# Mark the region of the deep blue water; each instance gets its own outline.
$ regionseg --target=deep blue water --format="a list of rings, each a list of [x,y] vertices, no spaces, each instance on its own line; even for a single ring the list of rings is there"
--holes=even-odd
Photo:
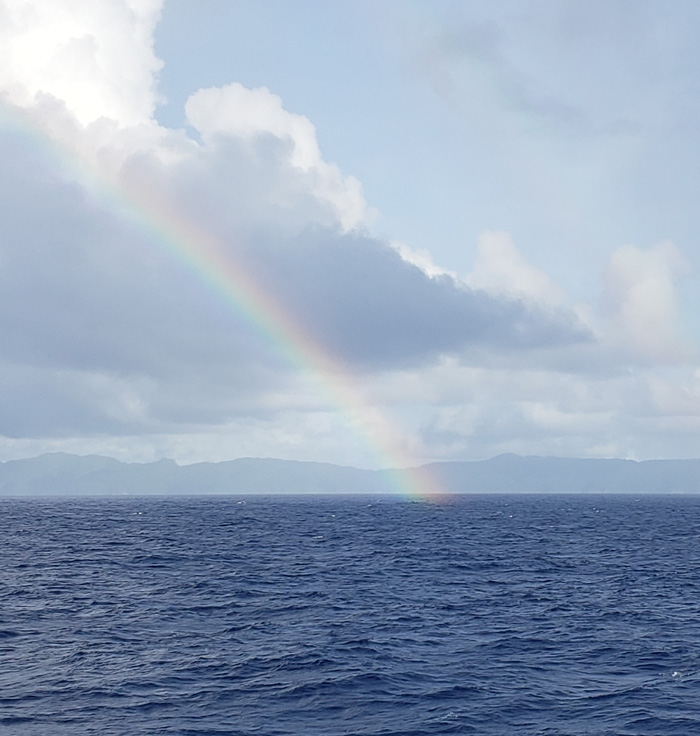
[[[180,499],[0,500],[0,733],[20,736],[206,734],[415,736],[433,734],[610,736],[683,735],[700,734],[700,497],[467,497],[448,505],[415,504],[396,500],[184,498]]]

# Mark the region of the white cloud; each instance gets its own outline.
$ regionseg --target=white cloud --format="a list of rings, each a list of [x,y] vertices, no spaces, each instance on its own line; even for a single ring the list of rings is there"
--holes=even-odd
[[[527,262],[515,245],[510,234],[503,231],[485,231],[478,237],[477,256],[473,270],[464,281],[473,288],[482,289],[490,293],[524,297],[535,302],[552,305],[561,305],[565,303],[566,296],[562,289],[554,283],[545,272]]]
[[[307,185],[315,196],[331,203],[335,207],[338,219],[343,229],[349,230],[366,223],[371,214],[366,205],[359,181],[351,176],[343,176],[338,167],[325,161],[322,156],[317,142],[315,128],[307,117],[285,111],[281,99],[265,88],[249,89],[236,82],[223,87],[203,89],[192,95],[186,103],[186,118],[202,136],[205,143],[211,143],[218,135],[246,139],[255,139],[268,134],[289,144],[289,163],[307,175]]]
[[[457,281],[459,280],[457,273],[448,270],[436,264],[430,252],[426,250],[417,250],[412,248],[406,243],[399,241],[392,241],[390,245],[401,257],[404,261],[417,267],[430,277],[447,276]]]
[[[1,0],[0,5],[0,90],[8,102],[23,107],[31,107],[44,95],[50,95],[62,102],[81,124],[86,125],[104,117],[116,121],[123,126],[135,125],[151,119],[157,100],[155,93],[156,75],[162,64],[153,51],[153,32],[160,17],[163,0],[75,0],[68,2],[37,0]]]
[[[466,368],[454,363],[424,372],[413,387],[417,402],[425,400],[429,409],[417,419],[416,429],[423,437],[423,453],[436,459],[465,458],[487,458],[503,452],[538,455],[627,457],[637,459],[664,457],[691,457],[696,454],[697,434],[700,429],[700,407],[697,370],[679,367],[645,367],[602,375],[583,375],[543,369]]]
[[[676,281],[688,271],[688,264],[676,246],[669,241],[663,241],[646,250],[642,250],[632,245],[623,246],[613,254],[605,274],[603,309],[609,323],[607,340],[628,350],[642,358],[652,359],[664,363],[683,362],[692,358],[693,351],[687,339],[682,335],[676,291]]]

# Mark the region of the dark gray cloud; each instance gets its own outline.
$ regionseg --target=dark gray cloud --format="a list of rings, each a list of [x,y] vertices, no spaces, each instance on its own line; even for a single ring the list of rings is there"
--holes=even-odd
[[[549,312],[530,303],[492,296],[482,291],[471,290],[448,276],[430,277],[414,265],[403,260],[395,250],[375,239],[358,235],[313,231],[297,236],[292,243],[260,240],[245,252],[245,259],[260,282],[307,325],[321,342],[346,361],[364,368],[406,368],[428,363],[440,355],[465,353],[475,348],[489,348],[493,350],[522,350],[556,346],[587,340],[588,334],[568,313]]]
[[[100,201],[54,168],[21,136],[6,132],[0,137],[4,165],[0,175],[0,393],[1,433],[10,436],[40,436],[45,434],[156,431],[222,422],[236,416],[272,413],[268,392],[289,390],[296,379],[272,343],[168,249],[119,216],[118,208]],[[220,151],[213,151],[216,166],[210,167],[206,158],[171,172],[170,194],[195,217],[207,221],[238,262],[318,342],[355,369],[370,370],[423,366],[443,354],[462,354],[473,348],[502,351],[551,347],[587,339],[586,333],[569,315],[549,313],[524,303],[500,299],[464,287],[449,278],[432,278],[404,260],[389,246],[371,237],[342,233],[324,224],[304,229],[285,220],[293,208],[320,207],[301,185],[277,196],[242,191],[238,175],[227,185]],[[260,151],[229,148],[249,171],[260,165]],[[231,209],[244,211],[248,200],[256,201],[259,209],[239,232]],[[278,156],[270,156],[270,176],[284,176]]]

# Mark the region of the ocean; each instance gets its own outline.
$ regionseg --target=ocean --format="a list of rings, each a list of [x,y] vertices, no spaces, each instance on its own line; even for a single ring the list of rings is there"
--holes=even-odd
[[[229,497],[69,499],[2,499],[0,503],[0,734],[23,736],[257,735],[262,736],[417,736],[445,734],[496,736],[689,736],[700,732],[700,497],[558,496],[465,496],[443,505],[364,497],[249,498]]]

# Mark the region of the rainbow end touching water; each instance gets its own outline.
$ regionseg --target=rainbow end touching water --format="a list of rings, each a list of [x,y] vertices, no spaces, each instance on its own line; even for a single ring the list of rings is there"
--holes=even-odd
[[[415,467],[415,462],[403,449],[399,432],[383,414],[364,399],[363,392],[348,370],[327,351],[304,326],[294,321],[288,311],[257,283],[210,232],[186,218],[156,192],[132,180],[128,184],[100,173],[78,154],[57,143],[18,110],[5,110],[4,118],[15,131],[30,139],[32,145],[80,181],[108,208],[128,217],[133,226],[186,265],[188,270],[217,293],[222,300],[251,326],[269,340],[288,363],[309,378],[327,400],[340,409],[370,450],[380,467],[387,468],[397,492],[408,499],[439,501],[449,497],[426,467]]]

